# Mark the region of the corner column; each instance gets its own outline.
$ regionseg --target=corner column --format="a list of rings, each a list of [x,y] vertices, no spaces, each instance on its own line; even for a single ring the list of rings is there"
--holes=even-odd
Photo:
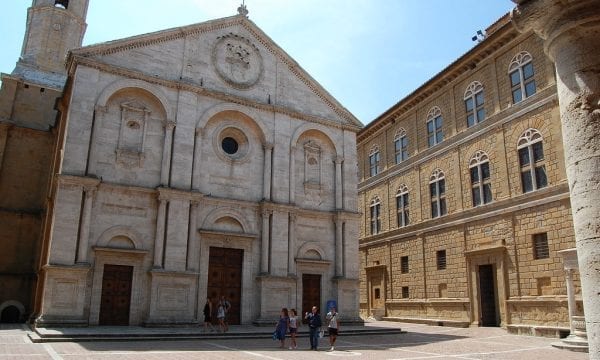
[[[343,209],[343,198],[342,175],[342,169],[343,157],[338,157],[334,160],[335,164],[335,197],[336,209]]]
[[[288,275],[295,275],[296,273],[295,255],[296,247],[295,231],[296,223],[296,214],[290,212],[289,217],[288,242]]]
[[[166,208],[168,200],[159,195],[158,199],[159,203],[157,215],[156,230],[155,236],[154,253],[154,257],[153,268],[158,269],[163,267],[162,261],[164,249],[165,218],[166,212]]]
[[[590,359],[600,359],[600,272],[597,267],[600,262],[600,207],[600,126],[600,13],[600,0],[557,1],[551,0],[512,0],[518,5],[512,12],[512,22],[520,32],[534,31],[544,42],[544,50],[555,64],[565,157],[566,170],[570,193],[570,197],[581,282],[586,325],[589,343]]]
[[[165,130],[162,162],[161,167],[161,186],[168,186],[169,180],[169,176],[171,160],[171,150],[172,146],[173,130],[175,126],[175,122],[169,121],[165,125]]]
[[[335,273],[336,277],[344,277],[343,266],[343,220],[338,214],[335,219],[335,229],[336,233],[335,240]]]
[[[89,236],[93,202],[94,196],[96,192],[96,184],[93,185],[87,186],[83,188],[85,196],[84,201],[83,211],[81,216],[79,244],[78,243],[77,258],[76,263],[85,264],[89,262],[87,256],[89,248]]]
[[[193,159],[192,180],[191,178],[192,190],[200,191],[200,169],[201,165],[202,145],[202,128],[195,128],[195,139]]]
[[[270,201],[271,199],[271,184],[272,162],[272,156],[273,144],[269,143],[264,145],[264,179],[263,183],[264,185],[263,192],[265,200]]]
[[[261,251],[261,274],[269,274],[269,258],[270,236],[270,218],[271,212],[268,210],[262,210],[262,228]]]

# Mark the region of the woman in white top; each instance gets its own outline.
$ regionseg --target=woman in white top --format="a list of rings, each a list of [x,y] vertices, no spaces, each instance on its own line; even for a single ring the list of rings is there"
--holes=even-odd
[[[334,351],[334,347],[335,343],[338,333],[339,329],[338,314],[335,307],[332,307],[330,312],[326,315],[326,319],[328,320],[328,327],[329,339],[330,347],[331,345],[330,351]]]
[[[290,311],[289,320],[289,330],[291,339],[291,343],[289,348],[290,350],[295,349],[297,348],[296,337],[298,326],[297,314],[295,309],[291,309]]]

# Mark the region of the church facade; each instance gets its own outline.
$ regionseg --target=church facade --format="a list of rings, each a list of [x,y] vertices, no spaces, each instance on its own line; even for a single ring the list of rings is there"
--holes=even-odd
[[[454,326],[499,326],[518,333],[558,336],[570,332],[570,315],[583,315],[579,275],[565,268],[564,251],[576,247],[566,172],[554,65],[544,53],[542,41],[532,32],[519,33],[507,15],[488,28],[485,39],[361,130],[357,136],[359,163],[359,207],[362,213],[360,224],[361,314],[366,317]],[[567,287],[572,287],[574,304],[568,304]]]
[[[340,312],[351,321],[358,320],[358,221],[356,197],[356,133],[363,125],[249,19],[243,6],[235,16],[71,50],[66,61],[67,81],[59,102],[48,205],[44,223],[39,278],[34,309],[37,325],[163,325],[199,323],[206,300],[225,296],[231,303],[230,324],[272,323],[283,306],[306,312],[313,304],[324,308],[327,300],[336,300]],[[75,3],[34,1],[33,7],[48,7],[53,12],[71,12]]]

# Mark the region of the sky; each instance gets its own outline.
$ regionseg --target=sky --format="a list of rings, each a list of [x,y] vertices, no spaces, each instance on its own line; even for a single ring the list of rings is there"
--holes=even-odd
[[[513,8],[515,3],[508,0],[245,0],[250,19],[268,35],[332,95],[364,124],[368,124],[477,44],[472,39],[478,30],[483,30]],[[241,0],[90,0],[87,18],[88,27],[82,45],[88,45],[196,23],[237,14]],[[27,9],[32,4],[31,0],[3,1],[0,17],[0,72],[11,73],[20,54],[25,29]]]

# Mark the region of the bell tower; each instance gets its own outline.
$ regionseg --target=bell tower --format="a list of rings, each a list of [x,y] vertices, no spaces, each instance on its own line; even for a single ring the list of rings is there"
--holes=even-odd
[[[25,36],[20,57],[12,74],[42,85],[47,85],[57,88],[62,88],[66,79],[65,58],[68,51],[81,46],[87,25],[85,21],[90,0],[33,0],[32,5],[28,10]]]

